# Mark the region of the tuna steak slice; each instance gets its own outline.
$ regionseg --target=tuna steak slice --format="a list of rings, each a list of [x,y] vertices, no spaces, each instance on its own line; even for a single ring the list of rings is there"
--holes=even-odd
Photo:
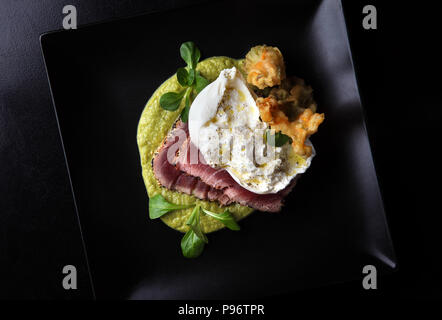
[[[232,202],[236,202],[242,205],[248,206],[260,211],[277,212],[281,210],[283,199],[293,188],[296,183],[296,179],[293,179],[292,183],[283,190],[275,194],[256,194],[240,186],[230,175],[226,170],[213,168],[206,164],[201,154],[198,151],[199,161],[190,161],[191,154],[190,149],[195,148],[191,151],[197,150],[190,141],[187,124],[180,121],[178,121],[159,150],[153,161],[153,165],[154,173],[161,185],[169,189],[174,190],[188,194],[192,194],[203,200],[218,201],[222,206]]]
[[[222,191],[211,187],[203,182],[197,177],[188,174],[179,170],[167,160],[167,154],[170,147],[177,142],[174,138],[173,134],[162,144],[152,162],[154,174],[160,184],[167,189],[176,191],[195,196],[200,199],[204,200],[217,201],[223,205],[229,205],[232,201],[224,195]]]

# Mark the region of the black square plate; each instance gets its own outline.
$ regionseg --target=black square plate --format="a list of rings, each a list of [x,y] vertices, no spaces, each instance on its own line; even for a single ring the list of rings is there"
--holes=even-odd
[[[325,1],[255,2],[251,5],[232,2],[217,2],[174,11],[162,12],[83,27],[77,30],[48,33],[42,36],[41,42],[87,250],[97,298],[220,298],[259,297],[353,279],[362,278],[362,267],[373,263],[381,273],[394,269],[396,264],[369,144],[340,1]],[[288,66],[288,74],[302,77],[313,87],[320,111],[326,113],[326,120],[312,140],[318,153],[311,166],[288,198],[282,213],[274,214],[257,212],[241,222],[241,232],[224,230],[210,235],[210,242],[201,257],[190,261],[182,257],[179,244],[182,235],[159,222],[148,220],[148,200],[142,179],[136,137],[138,120],[147,100],[157,87],[183,64],[179,56],[179,45],[186,40],[194,40],[201,50],[203,58],[218,55],[242,58],[251,46],[264,43],[280,47]]]

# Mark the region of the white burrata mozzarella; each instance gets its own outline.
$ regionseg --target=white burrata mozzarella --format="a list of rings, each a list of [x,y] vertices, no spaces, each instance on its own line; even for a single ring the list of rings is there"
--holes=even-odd
[[[192,103],[189,114],[189,132],[191,141],[199,149],[207,164],[215,168],[225,168],[236,182],[249,191],[260,194],[275,193],[285,188],[297,174],[305,172],[315,154],[314,149],[312,154],[309,158],[305,159],[295,154],[290,144],[286,144],[281,147],[274,147],[264,141],[265,132],[269,126],[259,118],[259,109],[256,104],[253,96],[240,72],[234,67],[222,71],[217,79],[201,91]],[[197,156],[190,158],[197,160]]]

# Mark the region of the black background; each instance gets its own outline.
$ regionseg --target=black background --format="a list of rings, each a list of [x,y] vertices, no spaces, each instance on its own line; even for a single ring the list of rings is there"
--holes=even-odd
[[[433,44],[439,41],[440,35],[436,11],[423,2],[410,7],[400,2],[387,6],[379,1],[343,1],[363,104],[366,112],[368,130],[386,210],[399,264],[398,272],[379,279],[379,290],[372,292],[363,291],[360,282],[340,285],[293,294],[284,298],[309,297],[433,297],[442,297],[442,279],[439,260],[441,239],[437,217],[441,210],[433,206],[437,201],[438,161],[438,124],[441,114],[439,68],[439,55]],[[63,1],[26,1],[2,0],[0,4],[0,265],[0,298],[92,298],[85,259],[55,118],[38,39],[40,33],[61,28]],[[156,10],[188,5],[199,1],[123,1],[68,1],[76,6],[79,14],[79,25]],[[64,291],[61,285],[61,268],[67,264],[78,266],[80,290]],[[378,10],[378,30],[363,30],[361,23],[364,4],[375,4]]]

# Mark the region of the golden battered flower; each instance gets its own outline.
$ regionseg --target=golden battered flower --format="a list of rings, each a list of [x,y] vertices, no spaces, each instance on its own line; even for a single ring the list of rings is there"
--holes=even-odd
[[[277,47],[272,47],[264,45],[260,45],[252,48],[247,54],[245,60],[245,70],[247,74],[247,82],[261,89],[268,87],[272,87],[276,85],[280,85],[281,81],[285,79],[285,67],[283,57],[280,51]]]
[[[319,125],[324,121],[324,114],[315,113],[311,108],[300,109],[303,110],[298,115],[294,121],[290,121],[287,115],[282,111],[283,105],[279,102],[275,96],[272,95],[266,98],[259,97],[256,101],[259,108],[261,119],[269,124],[276,131],[280,131],[292,139],[292,146],[295,153],[302,156],[309,156],[312,154],[312,150],[311,146],[305,144],[305,141],[308,137],[317,132]],[[311,105],[316,108],[316,104]]]

